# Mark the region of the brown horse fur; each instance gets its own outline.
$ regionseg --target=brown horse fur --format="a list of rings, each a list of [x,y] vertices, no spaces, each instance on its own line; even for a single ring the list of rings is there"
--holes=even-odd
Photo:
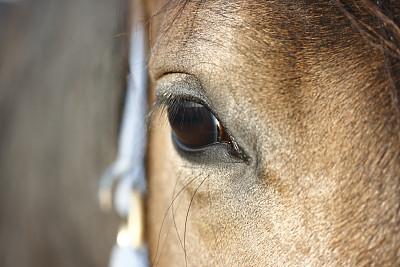
[[[152,263],[161,266],[244,266],[347,265],[400,266],[400,206],[399,109],[394,103],[397,78],[392,54],[388,56],[385,41],[398,39],[384,38],[383,26],[391,28],[364,4],[368,1],[321,1],[295,0],[257,1],[230,0],[202,1],[195,0],[171,5],[161,2],[155,12],[161,10],[152,22],[154,35],[149,67],[158,100],[180,98],[202,101],[217,117],[246,156],[246,160],[228,154],[226,145],[214,145],[197,154],[182,151],[172,142],[170,127],[153,127],[149,147],[148,239]],[[396,21],[398,2],[389,4],[392,18]],[[162,114],[159,121],[168,119]]]

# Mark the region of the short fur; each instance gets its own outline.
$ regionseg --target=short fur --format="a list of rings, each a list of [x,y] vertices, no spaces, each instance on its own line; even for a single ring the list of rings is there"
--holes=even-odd
[[[365,34],[353,22],[366,26],[378,33],[382,26],[376,16],[360,1],[352,1],[343,6],[337,1],[242,1],[192,1],[168,8],[153,19],[154,35],[149,69],[159,98],[197,95],[206,102],[251,161],[247,162],[230,157],[220,145],[195,157],[181,151],[173,144],[169,128],[153,128],[150,139],[149,156],[148,238],[152,263],[161,266],[243,266],[346,265],[397,266],[400,262],[399,111],[394,102],[388,72],[395,81],[399,78],[393,69],[387,70],[387,55],[364,38]],[[398,15],[393,3],[394,17]]]

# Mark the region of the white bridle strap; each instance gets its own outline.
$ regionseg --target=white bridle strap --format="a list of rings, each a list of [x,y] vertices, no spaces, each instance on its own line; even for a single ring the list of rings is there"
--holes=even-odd
[[[144,7],[140,1],[134,1],[133,24],[132,28],[129,60],[130,72],[128,76],[127,87],[123,115],[120,132],[117,158],[102,175],[98,194],[100,205],[103,210],[110,210],[112,206],[112,184],[117,184],[114,196],[114,208],[124,221],[119,231],[116,243],[111,254],[110,267],[136,266],[141,267],[148,266],[147,249],[146,245],[143,241],[144,222],[143,215],[143,198],[146,192],[145,167],[144,167],[146,148],[146,137],[147,91],[146,50],[144,23]]]

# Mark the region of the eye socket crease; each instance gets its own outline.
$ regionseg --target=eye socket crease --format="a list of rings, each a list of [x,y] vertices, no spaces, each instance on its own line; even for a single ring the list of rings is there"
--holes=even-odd
[[[215,153],[218,151],[217,147],[224,148],[229,148],[229,155],[239,159],[249,165],[251,164],[251,159],[238,144],[228,128],[224,127],[223,123],[219,118],[211,107],[211,105],[202,88],[199,81],[190,74],[182,73],[172,73],[161,77],[157,84],[157,89],[156,100],[150,113],[150,116],[159,111],[163,113],[176,109],[179,102],[184,101],[192,103],[201,106],[209,112],[215,119],[218,133],[216,142],[207,145],[195,147],[186,146],[177,136],[172,129],[172,138],[176,148],[185,154],[193,154],[200,155],[200,152],[210,152]],[[209,153],[205,153],[204,155],[209,155]]]

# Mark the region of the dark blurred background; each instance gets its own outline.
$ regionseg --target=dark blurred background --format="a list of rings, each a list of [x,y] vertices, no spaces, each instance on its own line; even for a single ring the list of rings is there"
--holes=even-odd
[[[119,221],[115,214],[103,214],[99,209],[96,198],[99,177],[104,169],[114,160],[116,153],[119,121],[124,94],[127,60],[128,31],[127,26],[128,4],[123,0],[22,0],[8,3],[0,0],[0,267],[47,266],[107,266],[110,250],[115,241]]]

